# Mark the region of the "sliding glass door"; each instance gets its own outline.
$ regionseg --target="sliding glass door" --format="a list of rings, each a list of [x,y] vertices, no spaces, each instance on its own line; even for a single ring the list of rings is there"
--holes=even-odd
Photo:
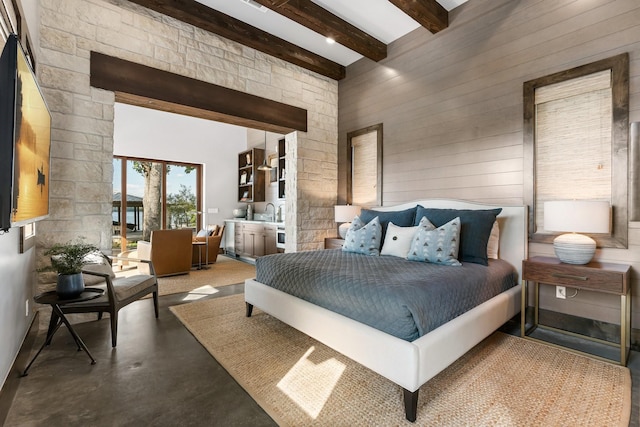
[[[144,159],[138,159],[116,156],[113,160],[114,175],[113,180],[113,206],[112,210],[113,232],[113,252],[118,253],[136,249],[138,240],[150,240],[151,231],[159,229],[185,228],[198,229],[199,220],[201,185],[201,165]]]

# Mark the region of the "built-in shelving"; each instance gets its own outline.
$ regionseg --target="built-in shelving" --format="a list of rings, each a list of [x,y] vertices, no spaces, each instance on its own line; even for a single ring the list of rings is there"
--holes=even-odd
[[[260,172],[257,168],[264,162],[264,149],[254,148],[238,154],[238,200],[242,202],[261,202],[265,201],[265,174]]]
[[[283,138],[278,140],[278,168],[277,172],[278,180],[278,199],[285,199],[285,180],[286,176],[285,161],[286,154],[285,143],[285,139]]]

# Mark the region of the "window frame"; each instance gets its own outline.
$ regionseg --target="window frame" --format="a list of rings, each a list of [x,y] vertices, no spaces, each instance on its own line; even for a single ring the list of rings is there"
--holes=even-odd
[[[523,86],[524,116],[523,130],[524,156],[524,200],[529,210],[529,241],[539,243],[552,243],[557,234],[537,233],[535,227],[536,222],[535,213],[536,188],[535,129],[536,121],[535,90],[541,87],[603,71],[610,70],[612,81],[612,172],[611,193],[612,215],[612,232],[609,236],[593,235],[598,247],[628,248],[628,169],[637,170],[638,164],[628,164],[629,130],[629,53],[622,54],[525,82]]]
[[[114,155],[112,159],[117,159],[121,161],[121,171],[113,170],[114,175],[119,172],[121,179],[121,204],[120,208],[122,217],[126,219],[126,213],[127,205],[126,201],[127,193],[126,189],[127,185],[127,175],[126,170],[128,161],[150,162],[155,163],[162,164],[162,191],[161,202],[162,206],[161,221],[162,226],[166,228],[167,220],[167,166],[171,165],[189,167],[194,167],[196,175],[196,211],[202,212],[202,199],[203,195],[202,190],[202,164],[198,164],[179,161],[153,159],[128,156]],[[120,236],[124,241],[121,247],[126,247],[126,227],[121,227]],[[202,215],[196,215],[196,227],[198,231],[203,227],[202,222]]]

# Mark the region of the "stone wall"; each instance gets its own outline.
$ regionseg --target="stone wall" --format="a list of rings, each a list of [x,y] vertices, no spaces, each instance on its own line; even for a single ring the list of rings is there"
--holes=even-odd
[[[332,208],[336,198],[337,180],[337,82],[123,0],[41,0],[40,53],[38,57],[37,72],[52,115],[51,217],[37,225],[39,248],[81,236],[105,249],[111,249],[111,220],[114,93],[89,87],[90,51],[95,51],[303,108],[308,110],[308,131],[287,136],[291,157],[297,152],[298,158],[288,158],[288,167],[287,231],[290,236],[297,236],[294,246],[292,237],[288,251],[321,247],[323,237],[333,235],[335,230]],[[149,157],[153,158],[153,141],[149,141]]]

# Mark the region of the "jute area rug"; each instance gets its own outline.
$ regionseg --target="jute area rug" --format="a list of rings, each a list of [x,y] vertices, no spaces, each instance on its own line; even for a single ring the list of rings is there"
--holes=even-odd
[[[415,425],[405,420],[401,388],[393,383],[257,309],[251,319],[244,316],[244,300],[242,294],[171,307],[173,312],[199,341],[275,421],[282,426],[320,425],[325,426],[392,426],[405,425],[428,426],[618,426],[628,426],[631,404],[631,377],[628,369],[505,334],[496,332],[426,384],[420,390],[417,419]]]
[[[246,279],[255,277],[255,266],[250,264],[223,256],[218,256],[215,263],[209,264],[209,268],[199,270],[193,269],[187,274],[172,276],[158,278],[159,296],[179,293],[192,292],[197,292],[200,288],[204,294],[212,288],[230,285],[232,284],[243,283]]]

